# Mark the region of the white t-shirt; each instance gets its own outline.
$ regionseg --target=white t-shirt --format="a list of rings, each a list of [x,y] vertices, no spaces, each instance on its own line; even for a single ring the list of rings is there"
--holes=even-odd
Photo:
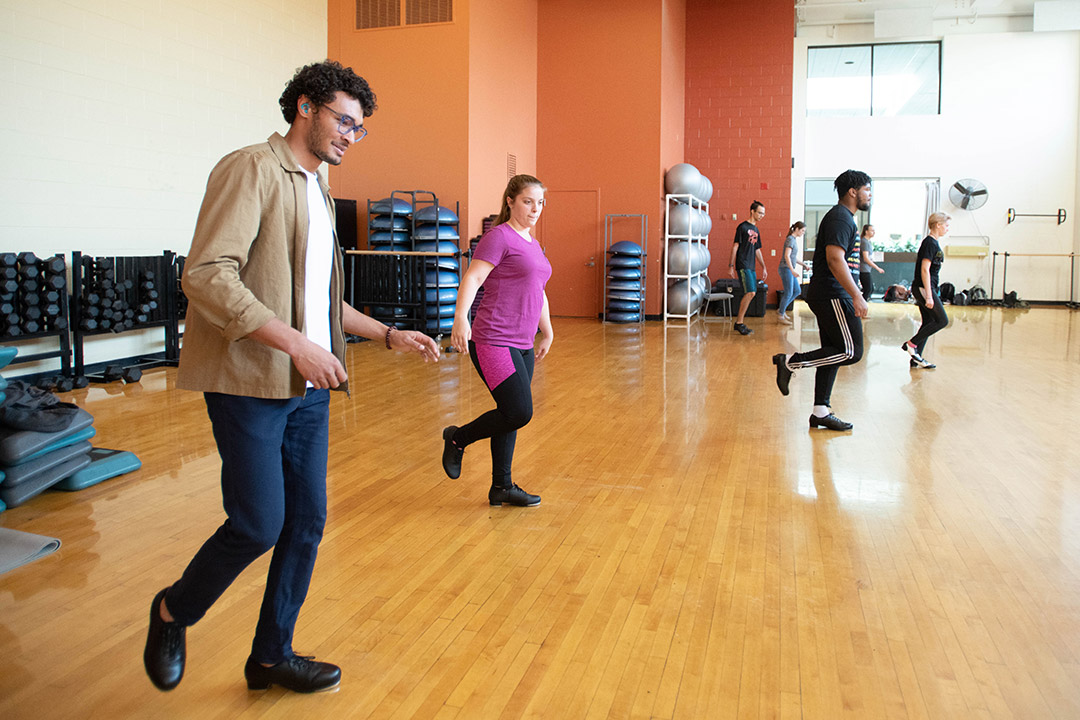
[[[307,338],[328,351],[332,351],[330,332],[330,286],[334,248],[334,239],[328,208],[321,191],[317,175],[306,171],[307,179],[307,192],[309,223],[305,270],[304,328]]]

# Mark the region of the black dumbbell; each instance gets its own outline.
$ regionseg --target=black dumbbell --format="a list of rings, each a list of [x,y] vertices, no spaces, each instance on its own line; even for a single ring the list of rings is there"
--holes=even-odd
[[[85,317],[80,320],[80,328],[84,331],[90,332],[94,331],[98,329],[98,324],[97,320],[91,317]]]
[[[99,317],[102,313],[102,309],[96,305],[90,305],[83,308],[82,311],[83,316],[90,318],[95,318]]]
[[[13,267],[19,262],[15,253],[5,252],[0,254],[0,267]]]
[[[117,284],[120,285],[122,290],[131,290],[134,286],[134,282],[130,279],[126,279],[122,281],[124,282]]]
[[[84,293],[83,299],[85,304],[92,305],[96,305],[100,302],[101,298],[97,293],[93,292]]]
[[[74,380],[71,378],[61,376],[57,376],[55,380],[55,388],[54,392],[70,392],[74,387]]]
[[[27,334],[32,334],[40,332],[42,329],[41,324],[38,320],[32,319],[22,321],[21,326]]]
[[[0,316],[0,322],[9,326],[18,326],[20,319],[20,315],[15,312],[10,312]]]
[[[61,308],[59,304],[55,303],[49,303],[40,307],[44,315],[51,318],[58,317],[61,313]]]
[[[124,369],[121,375],[121,379],[123,379],[125,383],[135,383],[140,381],[142,374],[141,368],[136,367],[129,367]]]
[[[44,287],[59,290],[66,287],[66,278],[62,275],[47,275],[44,280]]]
[[[68,322],[67,318],[61,316],[59,317],[52,318],[51,322],[51,326],[53,330],[64,330],[68,328]]]
[[[48,391],[51,391],[55,385],[55,377],[42,377],[35,382],[35,386],[40,389]]]
[[[14,303],[10,301],[0,301],[0,316],[10,315],[16,312],[16,307]]]
[[[6,279],[4,280],[0,280],[0,292],[7,294],[14,294],[19,290],[20,286],[19,282],[13,279]]]
[[[23,307],[34,307],[41,304],[41,296],[36,292],[26,292],[19,299],[19,304]]]
[[[63,275],[66,270],[66,264],[63,256],[57,255],[41,261],[42,268],[47,274],[54,275]]]
[[[12,267],[6,267],[0,266],[0,279],[5,280],[12,280],[17,278],[18,274],[16,268]]]
[[[22,330],[18,324],[9,324],[3,334],[4,335],[10,337],[20,336],[24,334]]]
[[[40,321],[44,313],[41,307],[36,305],[25,307],[22,313],[23,320],[29,320]]]
[[[40,259],[32,252],[23,252],[18,255],[18,262],[22,267],[32,266],[36,266]]]
[[[31,265],[23,265],[19,267],[18,272],[20,278],[37,280],[41,274],[37,264]]]
[[[113,382],[122,379],[122,375],[124,371],[124,367],[117,365],[109,365],[103,371],[102,376],[106,382]]]
[[[80,375],[73,378],[73,384],[75,389],[83,389],[89,386],[89,380],[84,376]]]
[[[45,303],[59,303],[61,299],[61,295],[58,291],[54,290],[47,290],[41,294],[41,300]]]

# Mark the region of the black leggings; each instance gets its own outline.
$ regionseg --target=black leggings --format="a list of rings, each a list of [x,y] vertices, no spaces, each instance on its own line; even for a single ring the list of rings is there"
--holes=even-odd
[[[839,366],[855,364],[861,359],[863,351],[863,337],[861,320],[854,314],[852,299],[846,297],[821,300],[812,300],[807,303],[817,319],[822,347],[817,350],[790,355],[788,362],[789,368],[816,368],[815,389],[815,405],[830,406],[832,390]]]
[[[926,308],[924,290],[916,286],[912,291],[921,315],[922,324],[916,335],[911,338],[910,342],[915,345],[920,356],[922,355],[928,340],[930,336],[947,327],[949,320],[939,295],[936,291],[931,290],[934,303],[933,308]]]
[[[457,430],[452,440],[461,448],[484,438],[491,438],[492,485],[505,486],[510,484],[512,463],[517,431],[531,420],[533,412],[531,386],[535,357],[532,347],[526,350],[509,347],[482,346],[478,353],[477,345],[470,340],[469,350],[474,366],[496,403],[496,409],[488,411]]]
[[[872,273],[868,271],[869,272],[860,272],[860,283],[864,300],[868,301],[870,300],[874,289],[873,282]]]

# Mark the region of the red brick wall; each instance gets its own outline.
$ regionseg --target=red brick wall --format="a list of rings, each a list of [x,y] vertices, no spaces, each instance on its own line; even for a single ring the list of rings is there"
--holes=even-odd
[[[775,303],[774,290],[780,287],[777,271],[781,246],[792,218],[790,209],[793,45],[795,16],[792,0],[687,0],[686,73],[686,161],[696,166],[715,186],[709,209],[714,223],[709,242],[712,252],[711,279],[726,274],[735,227],[747,218],[751,201],[758,200],[766,205],[766,216],[760,225],[763,251],[769,271],[769,303]]]

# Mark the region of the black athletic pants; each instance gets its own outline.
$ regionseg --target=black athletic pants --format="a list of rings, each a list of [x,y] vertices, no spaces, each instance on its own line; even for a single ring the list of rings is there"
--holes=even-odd
[[[491,438],[492,485],[505,487],[511,483],[511,471],[517,431],[531,420],[533,412],[531,387],[535,358],[534,349],[498,348],[509,351],[509,359],[513,364],[513,373],[491,388],[482,366],[487,364],[489,372],[497,370],[483,358],[479,357],[475,343],[469,341],[470,358],[496,403],[496,408],[481,415],[471,422],[459,428],[452,439],[461,448],[484,438]]]
[[[922,318],[922,324],[916,335],[911,338],[910,342],[915,345],[920,356],[922,355],[929,337],[948,326],[949,320],[938,292],[931,290],[934,303],[933,308],[926,308],[924,290],[916,286],[912,291]]]
[[[860,272],[860,282],[862,291],[862,295],[865,300],[869,302],[870,299],[873,292],[873,280],[871,272]]]
[[[863,337],[861,320],[855,316],[851,298],[833,298],[824,300],[811,300],[807,303],[817,319],[822,347],[816,350],[791,355],[787,362],[791,369],[806,368],[816,368],[815,391],[815,405],[830,406],[832,388],[839,367],[856,363],[861,359],[863,351]]]

